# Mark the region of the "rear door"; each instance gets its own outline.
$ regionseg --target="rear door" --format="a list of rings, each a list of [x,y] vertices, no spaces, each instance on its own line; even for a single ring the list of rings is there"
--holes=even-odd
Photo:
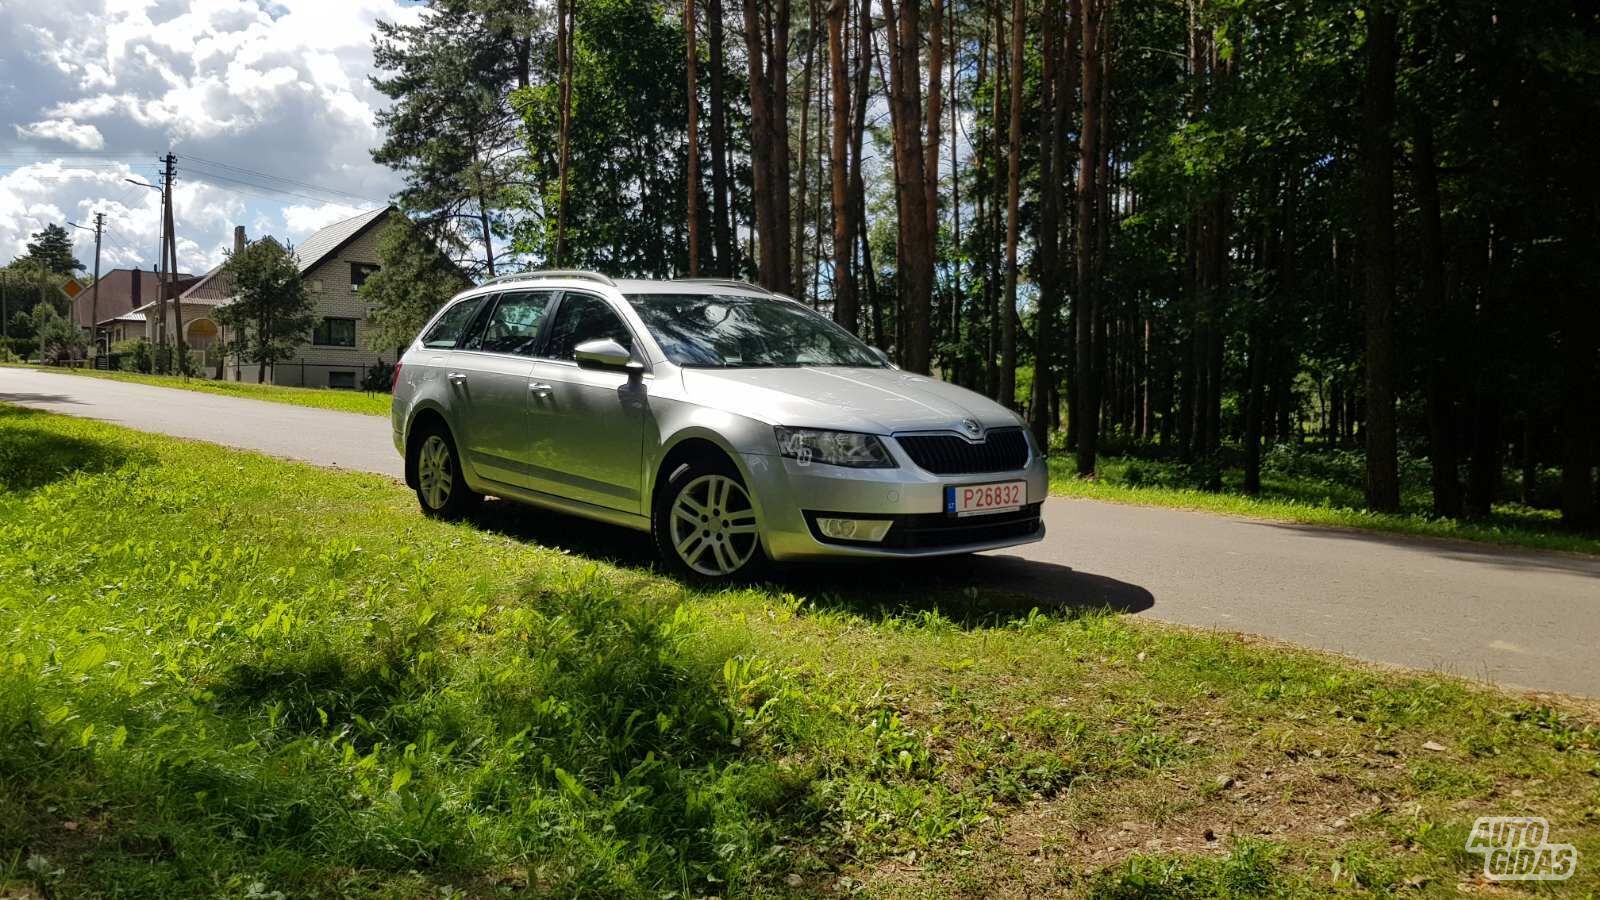
[[[564,291],[553,315],[538,358],[534,363],[530,390],[533,433],[530,461],[541,490],[608,508],[641,513],[642,450],[648,412],[644,386],[629,385],[627,373],[578,368],[574,348],[587,341],[609,338],[632,350],[635,338],[623,319],[604,297],[583,291]]]
[[[461,300],[441,314],[421,338],[421,348],[408,354],[405,364],[408,369],[407,380],[417,384],[418,391],[444,404],[453,428],[458,428],[461,410],[457,403],[457,395],[450,377],[455,350],[472,327],[487,300],[483,295]]]
[[[530,380],[534,353],[546,316],[555,298],[555,291],[527,290],[502,292],[473,332],[453,354],[452,369],[467,461],[479,478],[520,486],[533,486],[528,467]]]

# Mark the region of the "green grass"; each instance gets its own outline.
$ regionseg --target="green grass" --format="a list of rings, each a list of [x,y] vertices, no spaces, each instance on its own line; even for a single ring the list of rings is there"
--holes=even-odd
[[[1203,476],[1175,462],[1114,455],[1099,457],[1095,480],[1077,478],[1071,453],[1057,452],[1050,457],[1051,494],[1110,502],[1179,508],[1308,524],[1454,539],[1600,555],[1600,534],[1575,532],[1562,526],[1558,512],[1514,503],[1496,504],[1489,519],[1469,522],[1435,518],[1430,515],[1426,461],[1404,460],[1401,514],[1374,513],[1364,508],[1360,454],[1347,451],[1296,450],[1285,446],[1270,452],[1264,460],[1261,495],[1254,497],[1242,493],[1242,468],[1232,467],[1221,470],[1221,490],[1202,489]]]
[[[380,477],[332,471],[0,405],[0,888],[0,896],[494,896],[525,892],[566,896],[970,896],[1054,893],[1076,896],[1320,896],[1333,892],[1449,896],[1481,866],[1460,849],[1477,814],[1531,813],[1551,819],[1551,839],[1576,843],[1584,860],[1566,892],[1600,890],[1600,735],[1594,706],[1501,693],[1444,677],[1380,670],[1233,636],[1161,626],[1082,607],[1075,596],[1028,598],[990,593],[972,583],[974,562],[792,571],[781,584],[705,593],[652,573],[641,537],[490,502],[471,523],[423,519],[406,489]]]
[[[359,391],[295,387],[172,376],[50,367],[45,371],[172,388],[348,412],[387,416],[390,412],[390,395],[386,393],[368,393]]]

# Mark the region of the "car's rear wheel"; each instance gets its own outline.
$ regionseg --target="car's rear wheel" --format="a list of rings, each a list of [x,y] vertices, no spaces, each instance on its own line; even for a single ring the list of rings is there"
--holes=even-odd
[[[481,502],[483,496],[470,490],[464,479],[455,446],[448,431],[442,427],[435,425],[427,428],[413,444],[413,470],[416,474],[416,493],[423,512],[428,515],[446,520],[459,518],[467,514]]]
[[[750,577],[764,562],[757,525],[757,515],[742,479],[732,465],[722,460],[696,460],[678,466],[658,495],[653,517],[654,540],[663,562],[678,574],[697,580],[735,580]]]

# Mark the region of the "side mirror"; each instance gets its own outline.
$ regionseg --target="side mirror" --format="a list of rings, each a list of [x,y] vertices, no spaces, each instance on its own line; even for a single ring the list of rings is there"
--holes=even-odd
[[[596,339],[579,344],[575,349],[575,358],[578,365],[583,368],[606,369],[616,370],[624,368],[631,359],[631,353],[616,341],[609,339]]]
[[[575,349],[575,360],[580,368],[614,371],[624,371],[628,373],[630,382],[636,383],[642,380],[644,369],[643,364],[633,359],[631,352],[613,339],[598,339],[581,343]]]

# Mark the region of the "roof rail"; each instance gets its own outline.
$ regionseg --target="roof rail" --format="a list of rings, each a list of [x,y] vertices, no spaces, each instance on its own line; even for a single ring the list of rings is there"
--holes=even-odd
[[[595,281],[610,286],[615,286],[614,280],[608,276],[601,273],[587,270],[565,269],[551,269],[547,270],[534,270],[498,276],[485,281],[483,285],[489,285],[514,281],[528,280],[544,278],[565,278]]]
[[[671,280],[680,283],[715,285],[741,288],[759,291],[771,295],[780,296],[764,286],[739,279],[716,277],[691,277],[687,278],[675,278]]]

